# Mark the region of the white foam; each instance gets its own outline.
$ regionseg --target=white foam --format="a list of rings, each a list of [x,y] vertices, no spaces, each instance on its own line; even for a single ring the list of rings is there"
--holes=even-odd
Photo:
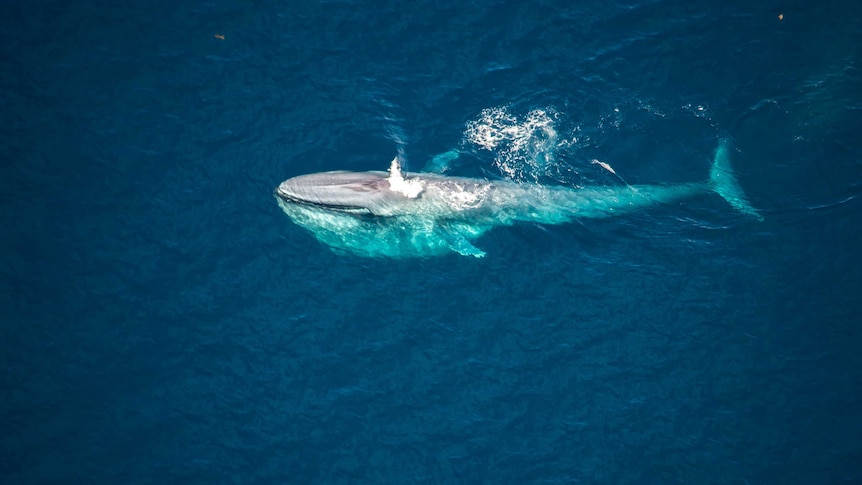
[[[466,141],[486,150],[496,152],[495,165],[506,176],[511,179],[521,179],[526,175],[534,179],[547,170],[554,159],[556,150],[559,144],[555,124],[556,112],[551,109],[533,109],[521,119],[510,113],[506,106],[483,109],[477,119],[467,123],[465,134]]]
[[[423,190],[422,182],[417,179],[405,179],[402,174],[398,157],[395,157],[392,161],[389,170],[389,177],[387,178],[391,190],[402,194],[409,198],[416,198]]]

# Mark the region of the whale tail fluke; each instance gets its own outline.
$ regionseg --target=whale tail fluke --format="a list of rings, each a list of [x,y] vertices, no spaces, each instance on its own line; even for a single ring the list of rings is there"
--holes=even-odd
[[[763,216],[749,203],[741,186],[737,180],[732,167],[730,159],[730,142],[726,139],[721,139],[715,153],[714,160],[710,172],[710,180],[713,190],[725,200],[733,207],[742,213],[753,217],[760,221],[763,221]]]

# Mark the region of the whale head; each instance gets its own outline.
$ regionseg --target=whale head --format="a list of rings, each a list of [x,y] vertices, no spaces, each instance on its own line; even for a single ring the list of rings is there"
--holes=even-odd
[[[311,206],[321,209],[363,215],[387,216],[393,214],[393,208],[409,201],[409,197],[398,191],[392,190],[388,174],[384,172],[362,172],[334,171],[298,176],[282,182],[276,190],[276,196],[285,203]]]
[[[276,194],[284,203],[309,205],[317,208],[357,214],[369,214],[377,216],[393,216],[404,210],[404,204],[416,199],[424,191],[424,183],[417,178],[405,178],[400,166],[400,162],[397,157],[392,160],[388,174],[376,171],[366,172],[335,171],[298,176],[284,181],[276,190]]]
[[[485,254],[470,243],[494,225],[481,221],[472,224],[457,217],[460,212],[457,205],[464,197],[463,192],[455,189],[473,186],[481,182],[461,182],[427,174],[407,176],[398,172],[353,172],[338,171],[297,176],[281,183],[274,192],[281,209],[298,225],[312,232],[316,238],[336,251],[371,257],[421,257],[455,252],[476,257]],[[451,193],[452,200],[439,197]]]

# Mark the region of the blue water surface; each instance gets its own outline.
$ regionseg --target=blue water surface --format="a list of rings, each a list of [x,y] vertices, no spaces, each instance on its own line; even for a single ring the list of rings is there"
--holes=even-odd
[[[145,2],[14,0],[3,5],[0,34],[0,484],[261,483],[623,483],[822,484],[862,482],[862,75],[862,6],[859,2],[627,0],[623,1],[449,2],[275,1]],[[718,139],[730,139],[738,179],[764,221],[740,214],[719,197],[707,195],[619,217],[554,226],[524,224],[494,229],[476,241],[487,257],[364,258],[331,250],[281,212],[272,193],[288,177],[327,170],[383,170],[397,153],[413,171],[441,152],[460,151],[451,171],[458,175],[566,186],[679,183],[705,180]],[[504,113],[528,145],[484,148],[470,139],[469,129],[486,122],[488,113]],[[547,121],[537,132],[526,121],[541,113]]]

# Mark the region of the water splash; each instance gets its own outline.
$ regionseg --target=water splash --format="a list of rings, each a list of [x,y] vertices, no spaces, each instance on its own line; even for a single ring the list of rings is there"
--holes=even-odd
[[[388,181],[390,186],[390,190],[400,193],[411,199],[416,198],[422,192],[424,188],[421,181],[415,178],[405,179],[400,166],[399,157],[395,157],[390,164]]]
[[[482,149],[495,152],[494,164],[503,175],[512,180],[521,181],[528,179],[534,181],[544,174],[553,166],[560,143],[555,123],[559,115],[552,108],[534,109],[521,118],[511,113],[507,106],[483,109],[477,119],[468,122],[464,134],[464,143],[471,143]]]

